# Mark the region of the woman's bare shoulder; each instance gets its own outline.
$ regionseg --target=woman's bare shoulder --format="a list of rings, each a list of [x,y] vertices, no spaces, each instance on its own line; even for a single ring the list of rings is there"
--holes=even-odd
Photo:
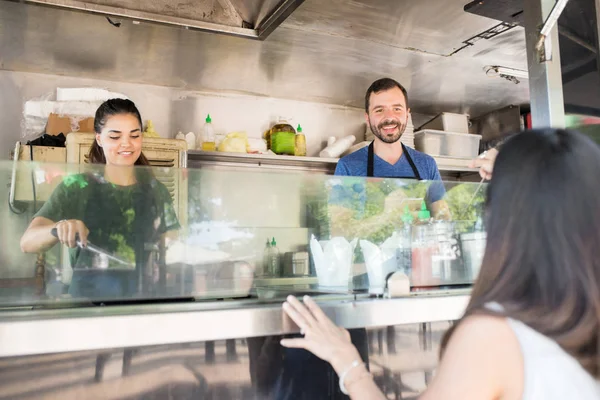
[[[429,390],[425,399],[439,398],[438,394],[443,394],[443,398],[452,399],[520,399],[523,391],[523,361],[518,341],[507,319],[501,317],[489,315],[472,315],[461,321],[450,339],[442,358],[438,373]]]

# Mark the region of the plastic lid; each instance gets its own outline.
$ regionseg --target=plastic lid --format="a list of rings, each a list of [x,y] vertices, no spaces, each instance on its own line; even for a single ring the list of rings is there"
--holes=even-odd
[[[274,236],[271,243],[271,246],[276,246],[276,242]]]
[[[401,218],[402,222],[405,223],[412,224],[413,220],[413,216],[408,207],[407,205],[404,210],[404,212]]]
[[[205,121],[207,123],[211,123],[212,121],[211,116],[210,118],[210,114],[208,114]]]
[[[425,201],[422,201],[421,205],[421,209],[418,213],[418,217],[421,221],[430,219],[431,218],[431,214],[430,213],[427,209]]]
[[[302,128],[300,124],[298,124],[297,131],[299,133],[301,133],[302,132]]]

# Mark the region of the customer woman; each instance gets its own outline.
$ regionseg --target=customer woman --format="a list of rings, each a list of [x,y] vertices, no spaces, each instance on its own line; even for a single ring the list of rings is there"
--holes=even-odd
[[[487,247],[481,271],[473,289],[471,299],[464,316],[447,335],[442,344],[442,357],[436,376],[421,399],[525,399],[569,399],[588,400],[600,398],[600,191],[597,178],[600,167],[600,147],[580,134],[563,130],[525,131],[504,143],[496,159],[487,199],[488,223]],[[310,298],[305,298],[304,305],[291,296],[282,307],[306,335],[301,339],[282,340],[282,346],[307,349],[331,364],[340,376],[340,383],[353,399],[385,399],[362,363],[345,330],[334,325]]]
[[[89,173],[67,176],[35,216],[21,239],[22,251],[33,253],[47,250],[59,242],[69,248],[70,261],[74,271],[69,293],[76,297],[100,297],[110,299],[129,297],[142,289],[144,280],[153,275],[152,259],[163,235],[179,226],[169,193],[165,186],[156,180],[148,169],[133,167],[150,165],[142,152],[142,119],[133,101],[121,99],[112,99],[103,103],[96,112],[94,126],[96,136],[89,153],[89,163],[105,165],[102,169],[91,168]],[[119,263],[90,251],[86,247],[88,241],[125,262]]]

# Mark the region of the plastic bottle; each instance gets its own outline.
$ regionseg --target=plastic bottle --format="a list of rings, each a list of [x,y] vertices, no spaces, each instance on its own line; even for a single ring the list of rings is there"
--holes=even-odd
[[[194,133],[193,132],[189,132],[185,135],[185,139],[187,143],[187,149],[190,150],[195,150],[196,148],[196,137]]]
[[[331,145],[326,148],[320,152],[320,157],[329,158],[337,158],[352,146],[356,139],[354,135],[351,135],[337,140]]]
[[[185,135],[180,131],[176,134],[175,139],[181,140],[185,140]]]
[[[205,120],[202,147],[202,151],[216,151],[215,135],[210,114],[208,114]]]
[[[268,274],[272,277],[280,277],[281,273],[279,261],[279,250],[278,250],[275,238],[273,237],[270,245],[269,252],[269,269]]]
[[[409,276],[412,268],[412,232],[413,216],[407,206],[401,218],[403,223],[400,233],[400,240],[396,255],[398,271],[402,272]]]
[[[435,286],[432,274],[432,259],[435,248],[434,233],[430,212],[427,209],[424,200],[421,205],[421,209],[418,213],[418,222],[413,226],[412,233],[412,258],[411,281],[411,286]]]
[[[290,125],[286,119],[280,116],[278,122],[271,128],[269,138],[270,146],[270,150],[277,154],[286,155],[294,155],[295,153],[296,132],[292,125]]]
[[[268,274],[269,268],[270,246],[270,239],[268,238],[267,237],[266,244],[263,254],[263,261],[261,267],[256,269],[256,276],[258,277],[267,276]]]
[[[298,124],[297,131],[297,133],[295,137],[295,156],[306,156],[306,139],[301,126],[302,125]]]

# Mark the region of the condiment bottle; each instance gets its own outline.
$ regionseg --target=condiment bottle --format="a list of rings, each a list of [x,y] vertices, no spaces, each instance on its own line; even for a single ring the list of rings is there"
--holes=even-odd
[[[396,253],[397,265],[397,270],[409,276],[412,268],[412,233],[413,215],[406,206],[401,218],[403,223],[400,233],[400,237],[399,246]]]
[[[279,260],[279,250],[278,250],[275,238],[273,236],[269,250],[269,269],[268,274],[272,277],[281,277],[281,272]]]
[[[421,209],[418,213],[418,221],[412,228],[412,259],[411,282],[411,286],[435,286],[432,274],[432,259],[435,249],[435,234],[431,220],[430,212],[427,209],[424,200],[421,205]]]
[[[202,146],[202,151],[215,151],[216,149],[215,137],[214,130],[212,124],[212,120],[209,113],[205,120],[204,128],[204,132]]]
[[[303,132],[302,128],[300,124],[298,124],[297,131],[297,133],[295,137],[295,156],[306,156],[306,140],[305,135],[301,132]]]

